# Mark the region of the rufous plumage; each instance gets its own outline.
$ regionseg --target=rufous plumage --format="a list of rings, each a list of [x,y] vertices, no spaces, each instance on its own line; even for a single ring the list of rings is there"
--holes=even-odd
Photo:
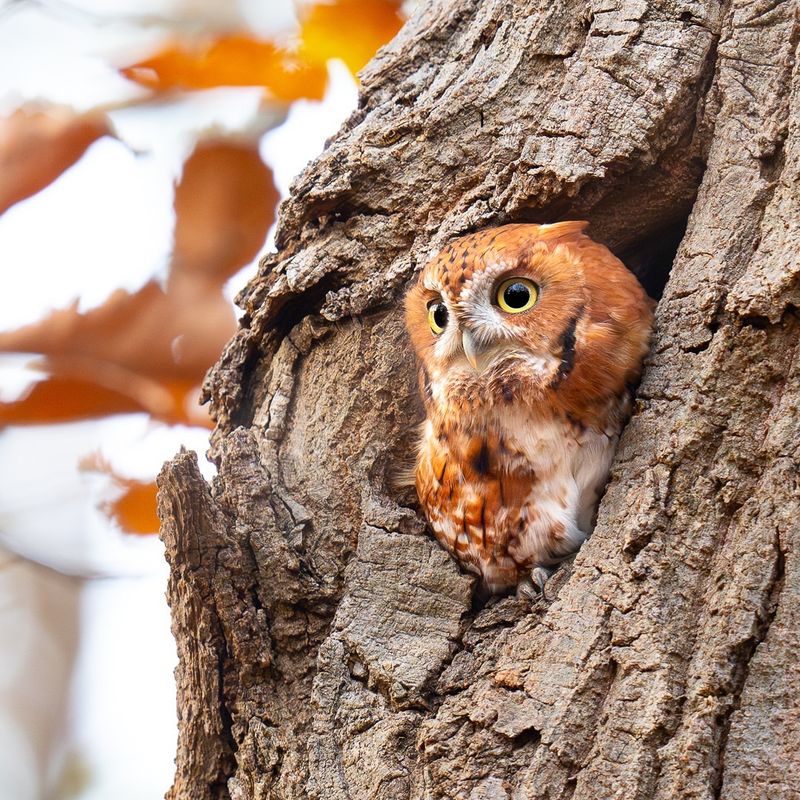
[[[485,230],[453,241],[424,267],[406,299],[406,324],[419,360],[420,386],[427,414],[416,463],[415,480],[419,500],[437,540],[467,569],[480,575],[485,588],[494,593],[541,585],[547,570],[578,548],[592,530],[599,495],[603,491],[620,432],[630,412],[631,389],[638,382],[652,324],[652,304],[635,277],[608,249],[585,235],[586,222],[562,222],[549,225],[518,224]]]

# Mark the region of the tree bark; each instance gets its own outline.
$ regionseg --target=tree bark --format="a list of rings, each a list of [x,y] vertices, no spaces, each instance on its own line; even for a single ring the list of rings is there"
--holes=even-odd
[[[175,783],[168,797],[190,799],[565,798],[800,798],[800,623],[798,341],[800,330],[800,88],[797,3],[777,0],[610,0],[435,0],[426,3],[364,72],[359,108],[298,181],[281,209],[277,247],[240,299],[246,315],[206,385],[217,423],[211,454],[220,471],[211,488],[203,482],[193,454],[182,453],[162,471],[160,503],[180,664],[177,671],[180,730]],[[507,598],[481,606],[472,599],[472,583],[429,535],[411,494],[392,489],[392,474],[410,461],[420,410],[400,307],[404,289],[432,251],[455,236],[497,223],[588,218],[591,234],[626,259],[657,294],[673,258],[634,415],[623,436],[594,534],[536,603]]]

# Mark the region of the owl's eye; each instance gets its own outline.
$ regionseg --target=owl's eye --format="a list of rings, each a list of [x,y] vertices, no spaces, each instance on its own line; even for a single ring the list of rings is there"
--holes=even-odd
[[[428,307],[428,320],[430,327],[434,334],[439,335],[444,331],[448,321],[448,312],[444,303],[440,301],[432,301]]]
[[[496,299],[497,305],[505,312],[514,314],[523,312],[532,307],[537,301],[539,293],[537,285],[532,281],[526,278],[515,277],[504,281],[498,287]]]

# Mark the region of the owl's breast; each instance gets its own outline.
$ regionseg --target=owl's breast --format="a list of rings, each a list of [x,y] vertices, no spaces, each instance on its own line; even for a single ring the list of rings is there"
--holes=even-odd
[[[527,431],[524,441],[509,435],[502,424],[470,424],[462,420],[436,423],[428,420],[417,464],[416,485],[419,498],[437,540],[468,569],[481,575],[491,591],[502,591],[514,587],[534,565],[552,563],[565,553],[576,549],[583,537],[576,528],[577,487],[570,473],[568,448],[562,443],[554,445],[552,431],[543,432],[539,438]]]

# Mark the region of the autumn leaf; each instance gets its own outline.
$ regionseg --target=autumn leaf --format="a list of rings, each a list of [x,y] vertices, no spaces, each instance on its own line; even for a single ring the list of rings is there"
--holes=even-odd
[[[20,108],[0,122],[0,215],[16,203],[43,189],[77,161],[94,141],[111,133],[106,116],[96,113],[77,115],[67,109],[55,108],[45,109]]]
[[[151,57],[119,70],[123,76],[155,91],[208,89],[223,86],[264,86],[275,99],[290,101],[299,98],[322,99],[327,78],[325,64],[304,62],[296,54],[269,41],[259,40],[243,33],[195,42],[175,42]]]
[[[160,523],[157,514],[157,487],[155,482],[145,482],[128,479],[123,479],[116,477],[115,481],[123,490],[122,495],[115,500],[104,504],[101,508],[107,515],[117,523],[124,532],[131,534],[147,535],[159,532]]]
[[[224,86],[263,86],[276,100],[291,101],[301,98],[321,99],[326,85],[328,58],[341,58],[354,74],[365,65],[379,47],[389,41],[403,25],[400,0],[334,0],[307,5],[301,13],[301,33],[299,45],[293,49],[245,34],[228,34],[215,38],[186,42],[174,42],[150,57],[119,70],[125,77],[156,92],[205,89]]]
[[[0,427],[11,424],[26,425],[95,418],[114,413],[131,413],[143,410],[141,404],[127,394],[91,381],[71,376],[52,376],[36,383],[17,401],[0,403]]]
[[[316,3],[308,7],[301,17],[302,56],[312,63],[324,63],[331,58],[341,58],[354,74],[366,65],[379,47],[393,38],[403,24],[399,0],[333,0],[329,2]]]
[[[131,534],[148,535],[158,532],[160,524],[157,514],[157,488],[154,481],[143,481],[121,476],[100,452],[96,451],[82,457],[78,463],[78,470],[85,473],[98,473],[109,477],[115,489],[119,491],[116,499],[104,502],[100,505],[100,510],[117,523],[124,532]]]
[[[156,381],[127,371],[115,365],[74,359],[45,359],[36,367],[46,375],[14,401],[0,403],[0,428],[9,425],[35,425],[101,418],[115,414],[144,412],[167,423],[211,427],[211,421],[205,411],[198,404],[200,382],[183,380]]]
[[[200,382],[206,370],[217,358],[222,347],[235,330],[235,316],[221,289],[221,280],[212,284],[202,280],[194,287],[184,280],[170,293],[152,280],[136,293],[116,290],[102,306],[80,314],[75,304],[69,308],[55,311],[39,322],[13,331],[0,332],[0,351],[37,353],[62,358],[79,357],[82,361],[87,379],[95,369],[103,369],[105,365],[115,365],[133,373],[164,381],[179,378]]]
[[[176,229],[171,268],[165,288],[153,280],[134,294],[118,289],[100,307],[81,313],[76,305],[53,312],[35,324],[0,334],[0,351],[42,353],[50,377],[34,385],[24,399],[0,405],[0,424],[28,424],[92,418],[106,414],[144,411],[169,423],[208,424],[208,416],[196,406],[196,388],[235,330],[235,315],[221,288],[230,275],[257,255],[273,220],[278,197],[269,168],[260,160],[256,144],[215,140],[200,143],[187,161],[175,195]]]
[[[271,172],[261,159],[256,144],[242,144],[225,140],[212,140],[199,143],[185,164],[175,195],[176,227],[172,274],[190,272],[192,277],[207,275],[221,282],[254,259],[264,242],[269,228],[274,220],[279,194],[274,184]]]

